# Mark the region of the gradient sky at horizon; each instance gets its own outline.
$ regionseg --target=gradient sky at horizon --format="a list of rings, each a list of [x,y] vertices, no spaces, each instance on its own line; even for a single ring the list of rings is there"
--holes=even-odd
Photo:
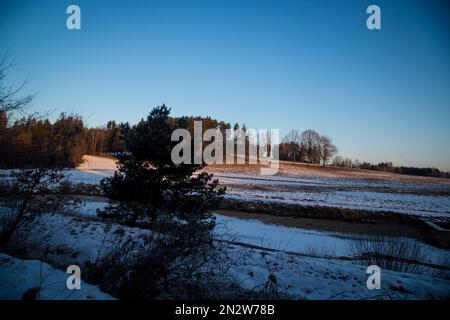
[[[450,171],[450,15],[449,1],[382,1],[378,0],[278,1],[235,0],[147,1],[48,1],[0,0],[0,53],[8,51],[16,63],[7,80],[8,85],[18,85],[27,78],[25,92],[39,92],[29,111],[57,110],[53,113],[75,110],[85,116],[88,126],[104,125],[108,120],[136,122],[147,114],[151,108],[164,103],[172,108],[173,115],[206,115],[232,123],[238,122],[252,128],[280,128],[282,136],[292,128],[303,130],[310,128],[331,136],[343,156],[370,162],[391,161],[398,165],[433,166]],[[380,5],[382,13],[382,31],[371,31],[366,28],[366,7],[371,4]],[[81,6],[82,30],[66,30],[66,9],[71,3]]]

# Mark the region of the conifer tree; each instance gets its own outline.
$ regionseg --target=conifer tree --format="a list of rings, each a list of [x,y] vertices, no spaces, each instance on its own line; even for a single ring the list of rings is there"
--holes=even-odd
[[[163,105],[153,109],[145,120],[142,120],[128,131],[126,138],[127,151],[119,157],[118,170],[113,176],[102,181],[102,189],[110,200],[110,204],[100,215],[104,217],[116,218],[123,223],[134,224],[139,220],[155,224],[159,227],[163,224],[170,225],[186,225],[195,226],[198,232],[210,230],[215,225],[210,213],[217,207],[225,190],[217,187],[218,180],[212,180],[212,175],[205,172],[196,173],[204,165],[188,164],[173,164],[171,157],[171,150],[178,141],[171,141],[171,132],[182,124],[174,124],[169,118],[170,109]],[[185,222],[180,224],[180,220]]]

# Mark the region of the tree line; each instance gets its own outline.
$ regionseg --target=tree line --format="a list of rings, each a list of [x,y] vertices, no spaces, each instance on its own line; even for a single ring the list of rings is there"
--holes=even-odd
[[[324,166],[335,156],[338,150],[336,146],[332,143],[332,139],[328,136],[320,134],[314,130],[310,129],[306,130],[301,133],[297,130],[293,129],[281,140],[279,152],[280,160],[289,160],[294,162],[292,163],[301,162],[312,164],[321,164]]]
[[[48,167],[74,167],[80,163],[84,154],[101,154],[119,152],[124,151],[124,132],[126,125],[118,126],[112,121],[108,122],[107,126],[102,128],[86,128],[81,116],[62,113],[53,123],[48,119],[36,114],[31,115],[9,122],[8,113],[0,111],[0,168],[13,168],[43,166]]]
[[[105,126],[95,127],[86,127],[82,117],[76,114],[69,114],[63,113],[53,122],[44,116],[34,114],[11,121],[9,112],[0,110],[0,168],[13,168],[43,166],[48,167],[74,167],[81,163],[83,155],[107,155],[118,156],[128,150],[127,141],[134,128],[141,126],[147,121],[143,119],[132,127],[128,122],[118,124],[114,121],[108,121]],[[282,159],[293,159],[293,161],[303,161],[307,158],[310,163],[318,163],[321,159],[325,164],[336,151],[329,138],[325,136],[319,136],[314,130],[309,130],[297,136],[302,138],[301,142],[296,143],[295,131],[290,135],[291,140],[280,144],[280,155]],[[241,134],[248,134],[245,123],[241,126],[237,123],[233,124],[207,117],[181,116],[183,117],[168,117],[168,123],[174,128],[185,128],[194,136],[194,121],[201,121],[203,134],[207,129],[216,129],[223,135],[223,147],[225,151],[227,140],[237,138],[226,133],[230,128],[235,131],[240,130]],[[253,137],[245,135],[246,157],[249,151],[249,145],[254,143]],[[210,142],[204,141],[204,147]]]
[[[288,160],[294,163],[299,162],[311,164],[320,164],[324,166],[329,163],[332,166],[346,168],[351,168],[367,170],[388,172],[402,174],[433,177],[444,178],[450,178],[450,172],[445,172],[433,167],[394,166],[392,162],[381,162],[377,164],[373,164],[369,162],[361,162],[357,159],[354,160],[337,155],[338,149],[332,142],[331,138],[325,135],[321,135],[314,130],[310,129],[300,132],[294,129],[289,132],[281,141],[279,155],[281,160]]]
[[[11,113],[3,108],[0,112],[0,168],[42,167],[74,167],[81,163],[83,155],[87,154],[94,155],[107,155],[118,156],[129,149],[126,143],[127,138],[134,128],[128,122],[118,124],[114,121],[109,121],[105,126],[86,128],[82,117],[76,114],[69,114],[63,113],[53,122],[44,116],[34,114],[11,121]],[[202,131],[212,128],[219,129],[225,136],[225,131],[231,128],[231,124],[208,117],[168,117],[168,122],[174,128],[184,128],[194,132],[194,121],[202,121]],[[136,126],[142,125],[146,120],[142,119]]]
[[[440,171],[439,169],[432,167],[423,167],[401,166],[394,166],[392,162],[380,162],[376,164],[373,164],[369,162],[359,162],[359,160],[353,160],[337,156],[332,160],[332,165],[340,167],[352,168],[356,168],[366,170],[386,172],[411,175],[442,178],[450,178],[450,172]]]
[[[74,167],[81,163],[83,154],[118,156],[127,150],[126,139],[133,127],[127,122],[118,124],[115,120],[108,121],[106,125],[98,127],[86,127],[80,115],[63,113],[52,123],[47,117],[35,114],[11,121],[9,114],[4,107],[0,112],[0,168],[14,168],[40,166],[61,167]],[[294,129],[289,132],[281,141],[279,147],[279,156],[280,160],[320,165],[324,166],[328,164],[333,166],[432,177],[450,178],[450,173],[441,171],[436,168],[425,168],[401,166],[395,166],[390,162],[383,162],[376,164],[354,160],[337,155],[338,150],[329,136],[323,135],[311,129],[300,132]],[[241,127],[237,122],[232,126],[226,122],[207,117],[181,116],[183,117],[168,117],[168,121],[173,128],[184,128],[189,130],[193,136],[194,126],[194,121],[201,121],[203,132],[211,128],[219,130],[223,135],[224,146],[229,137],[226,133],[226,129],[248,131],[244,123]],[[246,141],[246,152],[251,141],[247,136]],[[141,124],[146,120],[142,119],[137,125]]]

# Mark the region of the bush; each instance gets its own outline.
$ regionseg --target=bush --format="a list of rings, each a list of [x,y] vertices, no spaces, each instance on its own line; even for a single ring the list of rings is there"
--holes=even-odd
[[[75,200],[58,194],[58,190],[63,177],[57,169],[40,168],[30,169],[14,170],[9,178],[1,180],[2,197],[0,199],[0,245],[9,241],[16,230],[24,224],[32,221],[43,212],[50,212],[61,209],[70,203],[70,206],[77,206],[80,202]]]
[[[367,266],[372,265],[376,265],[383,269],[393,270],[403,272],[417,273],[423,269],[422,261],[424,261],[425,255],[423,248],[418,241],[408,238],[382,237],[368,237],[370,238],[349,241],[349,247],[352,254],[356,256],[359,263]]]

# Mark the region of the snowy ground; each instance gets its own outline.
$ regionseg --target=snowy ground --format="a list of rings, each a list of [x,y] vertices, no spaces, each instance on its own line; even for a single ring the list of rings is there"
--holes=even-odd
[[[217,226],[214,232],[219,236],[227,235],[233,237],[236,241],[251,245],[259,246],[271,249],[302,254],[310,254],[336,258],[349,257],[352,255],[350,242],[365,239],[365,235],[310,230],[301,228],[284,226],[264,223],[259,220],[253,219],[244,219],[217,214],[215,214]],[[450,263],[450,251],[433,247],[417,241],[427,254],[425,262],[436,262],[440,260],[448,260]],[[81,207],[77,209],[77,214],[84,216],[96,217],[96,209],[102,209],[106,206],[106,202],[100,201],[89,201],[84,203]],[[399,237],[400,240],[404,239]]]
[[[227,248],[228,253],[235,261],[228,274],[246,289],[253,289],[265,285],[269,275],[269,270],[275,272],[280,290],[289,294],[295,298],[322,299],[368,299],[372,298],[393,299],[441,299],[448,298],[450,294],[450,281],[439,277],[397,272],[386,270],[382,270],[382,290],[369,290],[366,286],[366,268],[341,259],[321,256],[344,256],[349,254],[346,248],[346,239],[339,235],[264,224],[258,221],[226,217],[218,215],[217,235],[227,235],[242,244],[230,244]],[[87,261],[94,263],[101,252],[106,250],[118,239],[135,239],[137,245],[144,240],[149,231],[109,224],[97,220],[89,210],[99,206],[99,202],[72,214],[48,214],[25,230],[27,246],[34,248],[30,254],[30,259],[45,256],[45,261],[61,270],[72,264],[77,264],[83,267]],[[41,265],[39,261],[24,262],[17,260],[8,263],[0,259],[0,275],[11,280],[0,286],[0,297],[18,298],[26,287],[34,286],[40,278],[36,268]],[[65,288],[66,274],[61,271],[55,271],[55,276],[47,278],[56,286],[43,291],[41,298],[78,298],[87,297],[83,292],[73,293]],[[93,293],[89,297],[107,299],[92,287]],[[311,252],[309,246],[317,247],[320,242],[319,251]],[[433,250],[429,254],[441,254],[438,248]],[[52,274],[51,268],[44,264],[47,273]],[[314,253],[320,257],[311,257],[303,254]],[[246,244],[266,247],[267,249],[248,246]],[[20,269],[21,263],[25,263],[28,267]],[[86,292],[92,288],[85,284]]]
[[[67,170],[66,173],[67,180],[72,181],[70,182],[74,183],[99,184],[102,179],[106,177],[112,176],[117,167],[114,160],[110,158],[105,158],[86,155],[83,158],[85,161],[74,170]]]
[[[338,169],[299,165],[295,166],[282,163],[279,174],[275,176],[261,176],[257,175],[258,170],[252,169],[243,174],[238,164],[229,168],[223,167],[210,167],[212,171],[221,184],[227,186],[227,192],[226,197],[242,201],[256,201],[278,203],[296,204],[308,206],[321,206],[378,211],[386,211],[450,220],[450,179],[442,179],[401,175],[386,173]],[[112,175],[116,167],[114,159],[85,156],[85,161],[79,168],[65,172],[68,180],[74,183],[81,183],[97,184],[104,178]]]
[[[234,261],[228,275],[245,289],[261,288],[266,284],[272,271],[276,276],[278,289],[294,298],[323,299],[450,299],[450,279],[444,275],[431,272],[411,273],[382,270],[381,290],[369,290],[366,286],[366,266],[358,265],[351,260],[353,253],[350,249],[350,242],[361,240],[362,235],[325,232],[262,223],[257,220],[247,220],[216,214],[217,224],[215,231],[216,238],[226,238],[226,252]],[[64,271],[68,265],[77,264],[83,269],[87,262],[95,263],[101,254],[119,241],[132,241],[136,247],[144,246],[150,238],[150,231],[107,223],[96,217],[96,209],[106,206],[104,201],[88,201],[81,208],[69,212],[45,214],[21,231],[22,245],[28,248],[28,260],[21,260],[0,254],[0,298],[18,299],[29,289],[40,285],[39,299],[111,299],[94,287],[83,282],[81,291],[71,291],[66,288],[67,275]],[[358,177],[353,174],[347,177],[334,173],[328,176],[322,171],[307,170],[301,175],[287,175],[285,171],[279,176],[262,178],[248,174],[230,172],[217,172],[220,181],[228,186],[229,196],[245,199],[269,201],[291,201],[299,203],[368,208],[418,214],[447,216],[450,210],[449,197],[444,195],[449,191],[447,182],[441,183],[439,179],[406,179],[392,180],[385,177],[377,178]],[[97,184],[103,178],[113,174],[115,167],[114,160],[86,157],[86,162],[76,170],[67,171],[66,175],[71,182]],[[447,265],[450,260],[450,252],[419,243],[426,254],[422,262]],[[43,263],[32,259],[39,259],[47,263]]]
[[[31,292],[35,290],[35,298],[39,300],[110,300],[114,298],[100,291],[97,287],[81,281],[81,286],[79,290],[69,290],[66,285],[68,274],[60,270],[56,270],[49,265],[38,260],[22,260],[0,253],[0,300],[19,300]]]
[[[217,223],[216,232],[218,235],[225,234],[233,236],[237,241],[248,244],[286,252],[326,257],[341,258],[352,257],[354,254],[351,243],[357,241],[367,239],[364,235],[345,233],[317,231],[294,227],[289,227],[264,223],[258,220],[250,219],[243,219],[216,214],[216,219]],[[433,247],[429,245],[416,241],[423,251],[427,253],[423,262],[438,263],[445,261],[450,262],[450,251]],[[398,242],[407,238],[397,237]],[[416,240],[409,239],[411,242]]]
[[[322,206],[353,209],[358,209],[372,211],[392,212],[415,215],[426,217],[433,217],[450,219],[450,196],[440,196],[386,192],[375,192],[359,190],[332,190],[319,187],[312,189],[287,189],[284,192],[282,187],[275,187],[269,190],[261,190],[243,187],[238,188],[233,186],[228,185],[226,198],[244,201],[251,201],[292,204],[310,206]]]
[[[323,206],[354,209],[360,209],[372,211],[386,211],[432,217],[450,218],[450,185],[446,183],[439,184],[433,183],[394,181],[384,179],[370,180],[363,178],[316,175],[261,177],[222,172],[215,175],[222,184],[227,186],[227,197],[243,201],[254,201],[297,204],[312,206]]]
[[[240,264],[230,270],[234,277],[242,286],[250,289],[260,286],[267,280],[269,274],[267,263],[271,266],[272,270],[277,276],[279,290],[289,293],[294,298],[305,298],[313,300],[352,299],[448,299],[450,295],[450,281],[421,275],[383,270],[381,274],[381,290],[368,290],[366,284],[366,267],[355,265],[348,261],[318,258],[311,258],[281,253],[269,253],[263,250],[248,250]],[[232,248],[237,254],[243,251],[241,246]]]
[[[269,276],[269,271],[275,272],[278,280],[278,289],[294,298],[321,299],[444,299],[450,297],[450,280],[438,276],[382,270],[382,290],[369,290],[366,286],[366,267],[341,259],[352,255],[347,246],[350,241],[356,240],[357,236],[315,231],[265,224],[256,220],[244,220],[237,218],[216,215],[218,224],[215,231],[218,238],[233,239],[231,243],[227,244],[227,253],[235,260],[228,274],[246,290],[264,286]],[[133,239],[137,247],[143,244],[150,231],[105,223],[95,217],[95,209],[105,205],[101,202],[88,202],[86,206],[68,213],[46,214],[21,233],[27,235],[24,245],[33,248],[30,259],[45,256],[45,261],[51,265],[63,270],[70,264],[78,264],[83,268],[87,261],[94,263],[100,255],[118,240]],[[449,252],[424,245],[428,253],[427,260],[432,261],[450,257]],[[0,260],[0,275],[5,276],[18,270]],[[8,290],[12,290],[8,282],[0,288],[0,297],[8,296]],[[61,272],[55,282],[59,281],[58,286],[65,286],[67,275]],[[36,279],[36,271],[21,270],[30,278]],[[13,298],[17,298],[20,294],[13,290]],[[63,293],[58,293],[60,298],[65,297]],[[43,294],[41,298],[50,297]]]

